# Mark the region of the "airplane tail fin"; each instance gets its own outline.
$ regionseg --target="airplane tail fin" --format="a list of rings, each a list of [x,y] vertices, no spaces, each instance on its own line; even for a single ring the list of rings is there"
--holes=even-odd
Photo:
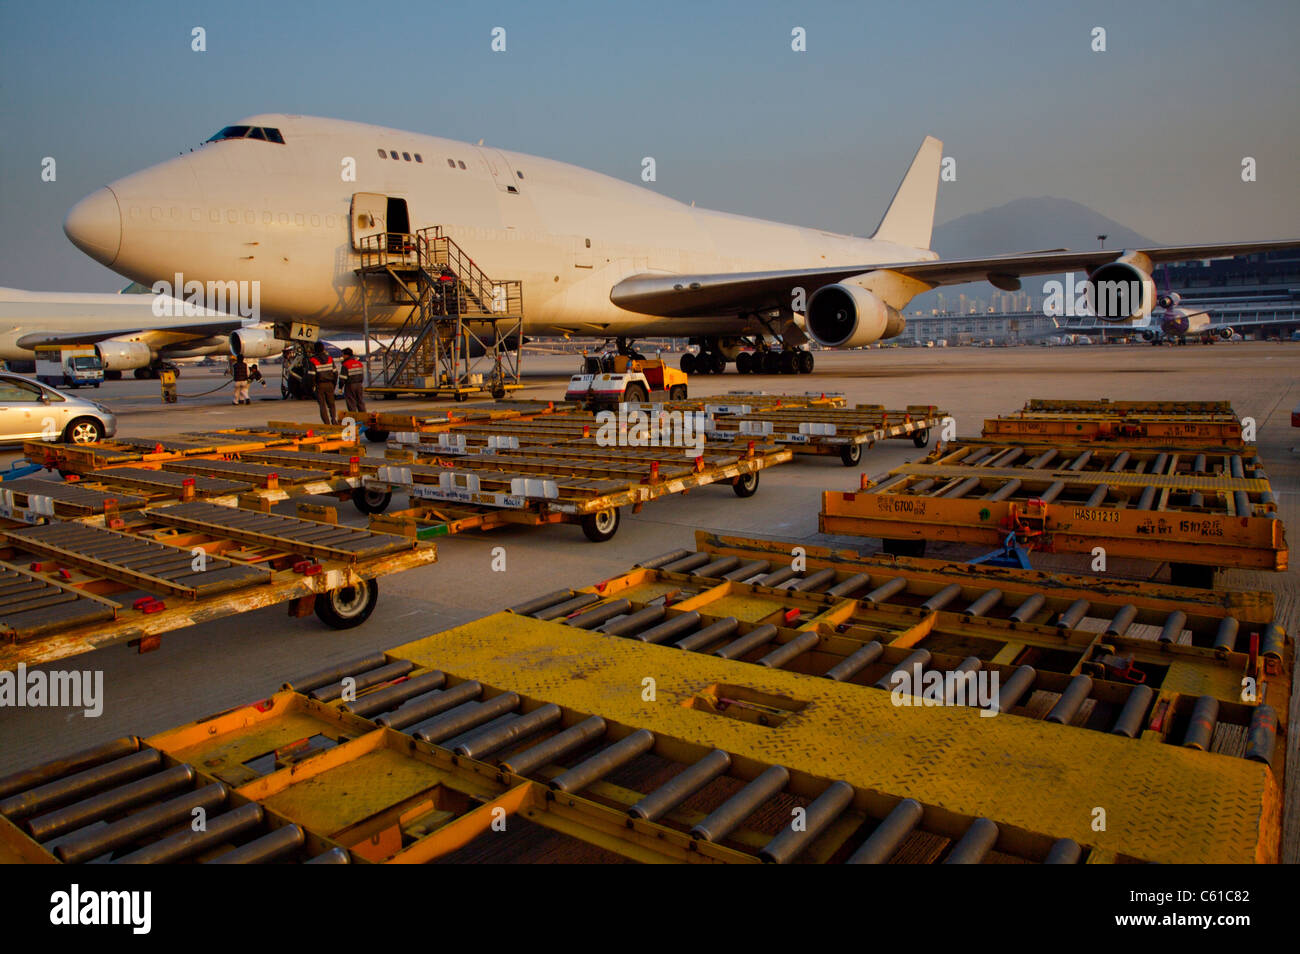
[[[928,135],[923,141],[872,238],[920,249],[930,249],[943,142]]]

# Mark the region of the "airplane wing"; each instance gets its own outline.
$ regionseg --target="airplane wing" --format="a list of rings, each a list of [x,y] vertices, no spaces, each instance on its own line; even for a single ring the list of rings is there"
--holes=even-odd
[[[92,344],[127,335],[156,337],[163,341],[174,341],[193,338],[205,338],[229,333],[238,330],[249,323],[245,318],[203,320],[188,324],[179,324],[147,328],[135,327],[67,333],[37,331],[23,336],[16,341],[18,347],[28,349],[44,346],[56,346],[82,344]]]
[[[1048,251],[973,259],[919,261],[756,272],[669,275],[634,275],[614,285],[609,296],[614,304],[631,311],[665,317],[738,314],[775,308],[788,311],[792,289],[802,286],[809,295],[819,287],[869,272],[890,271],[919,281],[931,287],[985,280],[1004,281],[1030,275],[1094,269],[1133,250],[1102,249],[1087,251]],[[1153,264],[1229,257],[1263,251],[1300,247],[1300,238],[1267,242],[1172,246],[1137,250],[1148,256]]]

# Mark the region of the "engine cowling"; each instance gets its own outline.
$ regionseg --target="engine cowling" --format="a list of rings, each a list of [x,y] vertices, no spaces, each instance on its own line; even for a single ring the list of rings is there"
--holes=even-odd
[[[1150,274],[1134,262],[1122,258],[1100,266],[1089,275],[1085,283],[1085,292],[1088,304],[1094,315],[1100,320],[1118,323],[1144,318],[1151,313],[1156,300],[1155,285]]]
[[[852,283],[835,283],[818,288],[809,299],[804,330],[815,341],[824,347],[841,348],[859,347],[900,334],[905,324],[903,316],[866,288]]]
[[[95,344],[95,351],[105,371],[124,371],[147,367],[153,364],[155,357],[153,350],[145,342],[109,339]]]
[[[230,350],[233,355],[249,358],[261,358],[270,357],[280,354],[286,346],[286,341],[275,337],[272,331],[264,328],[242,328],[231,333],[229,337]]]

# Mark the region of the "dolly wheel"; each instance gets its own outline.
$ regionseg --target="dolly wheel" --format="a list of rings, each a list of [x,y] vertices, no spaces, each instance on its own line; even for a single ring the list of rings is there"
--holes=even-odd
[[[894,556],[911,557],[924,557],[926,545],[925,539],[912,540],[882,539],[882,551],[886,554]]]
[[[759,483],[759,474],[756,470],[736,478],[732,485],[733,491],[738,497],[745,498],[753,496],[757,491]]]
[[[387,441],[390,435],[388,430],[380,429],[372,426],[368,426],[363,429],[367,440],[372,443],[383,443]]]
[[[930,438],[929,428],[913,432],[912,439],[915,447],[919,448],[923,448],[928,445]]]
[[[356,509],[363,514],[379,514],[384,512],[392,501],[392,491],[381,491],[362,487],[353,491],[351,498]]]
[[[613,538],[619,527],[620,517],[618,508],[612,507],[582,517],[581,523],[584,534],[593,542],[604,542]]]
[[[377,580],[371,579],[316,595],[314,603],[314,611],[320,620],[333,629],[346,629],[358,626],[365,622],[373,612],[378,598]]]
[[[861,460],[862,452],[861,444],[848,444],[841,448],[840,453],[840,457],[843,464],[850,467],[857,466]]]

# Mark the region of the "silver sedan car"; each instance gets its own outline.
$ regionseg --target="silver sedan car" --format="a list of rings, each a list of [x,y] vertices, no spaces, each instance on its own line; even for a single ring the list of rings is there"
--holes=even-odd
[[[11,373],[0,372],[0,444],[39,439],[77,443],[90,443],[113,436],[117,429],[117,417],[102,404],[63,393],[29,378]]]

